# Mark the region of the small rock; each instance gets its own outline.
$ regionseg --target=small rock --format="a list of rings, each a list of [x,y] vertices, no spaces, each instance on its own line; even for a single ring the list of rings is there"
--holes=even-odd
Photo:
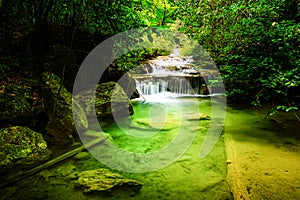
[[[55,177],[56,175],[53,171],[47,170],[41,170],[43,171],[39,172],[40,177],[41,177],[47,182],[49,182],[49,178],[51,177]]]
[[[210,116],[203,114],[199,114],[201,115],[189,115],[187,116],[189,121],[193,121],[204,120],[210,120],[211,119]]]
[[[227,160],[226,163],[228,165],[232,163],[232,160]]]
[[[166,131],[177,128],[180,126],[180,121],[177,120],[173,118],[168,118],[165,120],[160,120],[162,121],[155,120],[155,121],[148,119],[136,119],[131,121],[130,128],[132,128],[144,130],[157,130]]]
[[[123,179],[123,177],[119,174],[114,173],[107,169],[102,168],[100,169],[94,170],[84,171],[78,174],[78,179],[76,182],[76,186],[82,188],[84,193],[112,191],[112,189],[121,188],[123,187],[128,188],[132,188],[133,191],[137,191],[141,189],[142,185],[140,182],[133,180],[127,179]]]
[[[76,169],[76,168],[72,163],[68,162],[63,164],[62,164],[56,171],[58,175],[65,177],[69,175],[75,171]]]
[[[210,120],[211,119],[208,115],[200,114],[199,119],[200,120]]]
[[[73,157],[77,160],[86,160],[90,158],[90,154],[87,152],[80,152]]]

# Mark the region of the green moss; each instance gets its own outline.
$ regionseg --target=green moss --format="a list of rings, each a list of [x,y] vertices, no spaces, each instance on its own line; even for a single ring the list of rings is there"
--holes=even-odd
[[[34,162],[34,161],[38,162],[44,160],[49,157],[51,152],[47,147],[47,145],[41,134],[33,131],[26,127],[17,126],[13,127],[0,129],[0,167],[7,166],[13,167],[16,164],[22,164],[20,163],[26,164],[26,162]]]

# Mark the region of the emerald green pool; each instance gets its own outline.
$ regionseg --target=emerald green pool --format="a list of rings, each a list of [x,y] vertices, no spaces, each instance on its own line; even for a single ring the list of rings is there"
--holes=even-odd
[[[109,142],[119,150],[144,155],[155,153],[156,157],[146,158],[142,156],[132,162],[131,157],[119,157],[114,155],[114,151],[105,151],[99,146],[92,148],[93,152],[86,159],[79,159],[71,158],[48,169],[44,170],[13,185],[0,190],[0,199],[53,199],[57,200],[72,199],[85,200],[96,199],[165,199],[186,200],[217,199],[221,200],[233,198],[227,179],[227,169],[232,161],[226,159],[226,148],[224,138],[232,140],[236,145],[238,155],[237,166],[241,166],[242,174],[239,178],[245,185],[252,199],[259,199],[263,197],[270,199],[278,199],[282,197],[296,197],[299,193],[299,181],[297,177],[299,163],[300,149],[298,143],[300,139],[294,135],[295,128],[284,124],[264,119],[266,112],[257,110],[227,108],[225,127],[213,148],[207,156],[200,158],[199,154],[212,121],[200,117],[206,115],[211,116],[211,103],[209,98],[171,98],[148,102],[140,101],[133,101],[134,115],[129,118],[121,120],[101,120],[99,124],[105,133],[109,134]],[[124,178],[133,179],[143,183],[142,189],[137,193],[127,189],[118,189],[110,193],[83,194],[81,189],[75,187],[76,174],[82,171],[103,168],[109,168],[114,172],[122,174]],[[98,160],[92,154],[101,154],[104,160]],[[213,126],[223,126],[220,120],[220,124],[214,122]],[[176,139],[180,135],[179,142],[172,143]],[[119,170],[112,168],[114,164],[118,166]],[[168,151],[160,152],[168,146]],[[283,194],[282,189],[288,191]],[[287,192],[291,190],[295,192]]]

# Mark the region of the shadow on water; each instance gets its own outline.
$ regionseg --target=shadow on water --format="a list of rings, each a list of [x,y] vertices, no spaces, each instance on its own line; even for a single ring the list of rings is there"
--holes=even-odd
[[[228,108],[227,111],[226,128],[236,140],[245,140],[247,141],[252,138],[253,140],[257,139],[257,142],[263,142],[272,143],[277,141],[289,144],[289,143],[294,144],[295,142],[300,140],[300,124],[295,118],[292,113],[279,113],[275,116],[266,118],[266,113],[268,113],[268,109],[264,108],[259,110],[253,109],[249,109],[237,110],[232,108]]]

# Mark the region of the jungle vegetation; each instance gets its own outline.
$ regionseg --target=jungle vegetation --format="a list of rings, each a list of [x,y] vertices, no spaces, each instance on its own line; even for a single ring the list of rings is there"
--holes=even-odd
[[[51,70],[60,76],[75,77],[78,67],[90,51],[102,41],[111,36],[133,28],[148,27],[159,27],[179,31],[198,41],[210,54],[222,74],[226,88],[228,99],[234,102],[245,101],[252,105],[259,106],[269,102],[272,106],[270,115],[279,110],[291,111],[299,109],[300,90],[300,0],[170,0],[31,0],[0,0],[0,79],[14,72],[32,73],[37,76],[45,70]],[[131,58],[130,64],[119,64],[114,66],[127,70],[140,60],[147,59],[153,55],[163,53],[158,50],[145,49],[139,52],[129,53],[124,57]]]

